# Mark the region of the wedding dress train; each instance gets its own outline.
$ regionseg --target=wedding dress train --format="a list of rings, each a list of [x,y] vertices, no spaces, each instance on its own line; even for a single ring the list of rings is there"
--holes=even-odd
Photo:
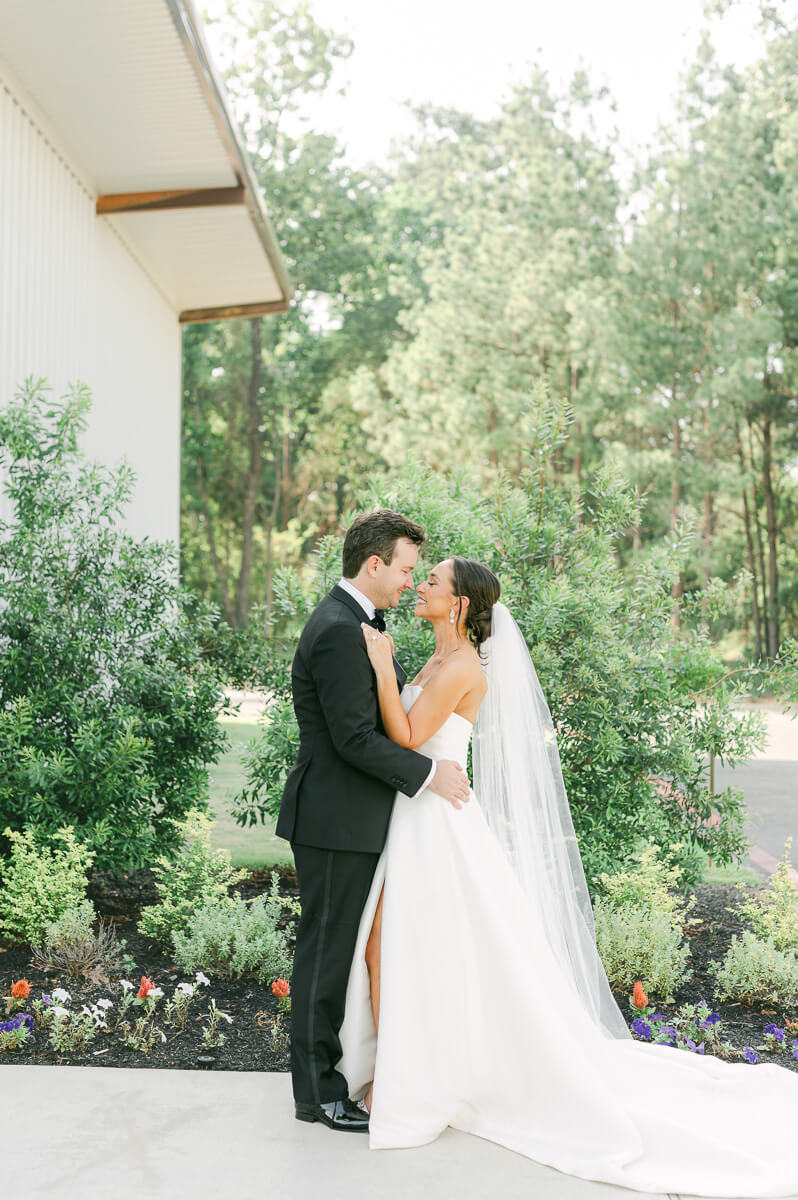
[[[374,1080],[369,1139],[373,1149],[421,1146],[435,1139],[447,1126],[483,1137],[568,1174],[645,1191],[717,1196],[790,1196],[798,1193],[798,1151],[794,1135],[798,1116],[798,1076],[777,1065],[732,1064],[677,1049],[608,1037],[586,1011],[549,947],[536,916],[473,796],[460,811],[429,790],[414,799],[397,793],[387,840],[364,911],[349,978],[340,1067],[356,1100]],[[383,885],[380,1028],[377,1040],[372,1015],[365,947]],[[419,751],[465,764],[472,724],[455,713]],[[420,685],[406,685],[401,698],[406,711],[421,691]]]

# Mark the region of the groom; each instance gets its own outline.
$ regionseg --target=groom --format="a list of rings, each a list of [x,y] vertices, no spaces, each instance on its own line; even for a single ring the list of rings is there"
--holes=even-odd
[[[399,513],[384,509],[358,517],[346,533],[343,551],[343,577],[312,613],[300,637],[292,668],[293,701],[301,737],[296,763],[287,777],[276,833],[291,842],[298,877],[302,912],[297,934],[292,982],[291,1061],[296,1118],[305,1121],[320,1121],[333,1129],[368,1131],[368,1113],[348,1098],[347,1080],[335,1069],[342,1053],[338,1034],[343,1020],[349,971],[361,916],[387,832],[395,791],[414,797],[427,786],[458,807],[468,799],[468,779],[458,763],[434,760],[391,742],[384,733],[377,701],[376,681],[366,651],[361,622],[385,629],[382,610],[397,604],[402,591],[413,586],[412,574],[425,533],[422,528]],[[394,663],[400,689],[406,674]]]

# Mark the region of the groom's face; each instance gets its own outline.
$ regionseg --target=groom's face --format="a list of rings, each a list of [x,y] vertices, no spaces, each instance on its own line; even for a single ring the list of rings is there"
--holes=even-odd
[[[418,556],[418,548],[414,543],[401,537],[396,542],[391,562],[387,565],[380,559],[376,559],[375,590],[379,595],[374,597],[377,608],[384,608],[396,606],[403,591],[413,587],[413,572]]]

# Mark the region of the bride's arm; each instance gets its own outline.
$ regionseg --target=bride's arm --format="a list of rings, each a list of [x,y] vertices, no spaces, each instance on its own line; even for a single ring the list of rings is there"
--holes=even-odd
[[[363,630],[369,655],[376,676],[379,705],[385,731],[391,740],[404,747],[414,749],[425,742],[439,730],[463,698],[474,687],[473,664],[452,661],[436,672],[433,680],[425,686],[409,713],[405,713],[400,698],[392,657],[392,644],[388,636],[376,634],[374,628],[364,623]]]

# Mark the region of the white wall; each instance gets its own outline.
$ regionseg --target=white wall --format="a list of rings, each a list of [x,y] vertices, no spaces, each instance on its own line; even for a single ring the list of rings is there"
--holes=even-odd
[[[75,379],[88,384],[95,399],[83,445],[88,455],[113,465],[126,455],[137,475],[136,491],[125,522],[134,535],[179,541],[181,337],[177,316],[106,220],[95,215],[95,196],[32,116],[34,106],[0,77],[0,406],[5,406],[26,375],[46,376],[58,395]]]

